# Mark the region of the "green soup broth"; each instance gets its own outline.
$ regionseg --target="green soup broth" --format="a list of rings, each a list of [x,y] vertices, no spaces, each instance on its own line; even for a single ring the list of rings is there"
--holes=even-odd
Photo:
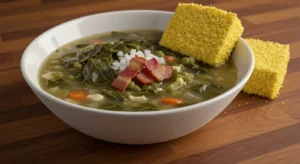
[[[235,65],[231,58],[224,65],[214,68],[194,59],[172,51],[164,47],[159,46],[159,41],[162,35],[162,31],[148,30],[136,30],[130,31],[113,32],[98,34],[80,39],[67,44],[54,51],[43,63],[39,71],[39,83],[42,89],[54,96],[72,103],[97,109],[121,111],[150,111],[163,110],[195,104],[215,97],[225,92],[234,86],[237,80],[237,73]],[[160,82],[156,81],[151,84],[143,84],[135,78],[131,81],[125,91],[120,91],[112,86],[112,81],[119,75],[120,70],[113,69],[113,63],[122,59],[117,55],[121,50],[124,54],[129,53],[133,49],[143,52],[150,50],[152,54],[165,59],[171,56],[173,60],[166,61],[166,64],[173,66],[173,73],[171,77]],[[178,103],[165,103],[161,98],[169,98],[181,101]]]

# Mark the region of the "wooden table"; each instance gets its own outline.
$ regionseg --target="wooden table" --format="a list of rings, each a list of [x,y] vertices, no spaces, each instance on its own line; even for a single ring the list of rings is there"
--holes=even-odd
[[[164,143],[142,146],[132,146],[109,143],[89,137],[71,128],[56,117],[42,104],[32,92],[23,79],[20,70],[20,59],[25,47],[38,35],[51,27],[71,19],[90,14],[115,10],[136,9],[153,9],[173,11],[177,4],[177,0],[111,0],[107,1],[93,0],[86,1],[76,0],[23,0],[17,1],[1,0],[0,7],[0,122],[0,163],[5,164],[18,163],[136,163],[240,163],[247,164],[252,163],[256,164],[263,163],[282,163],[287,164],[300,163],[300,64],[300,0],[206,0],[192,1],[207,5],[211,5],[237,13],[245,27],[244,37],[258,38],[287,44],[291,44],[291,55],[286,78],[280,95],[277,99],[272,101],[255,96],[240,93],[238,96],[222,114],[202,128],[193,133],[179,139]]]

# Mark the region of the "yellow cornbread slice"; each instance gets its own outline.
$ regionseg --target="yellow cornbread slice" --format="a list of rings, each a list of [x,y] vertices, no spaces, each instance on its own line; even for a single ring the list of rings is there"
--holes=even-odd
[[[268,41],[263,41],[255,39],[245,39],[251,48],[254,54],[255,60],[254,69],[252,74],[250,78],[244,87],[243,91],[250,94],[254,94],[258,95],[272,99],[276,98],[283,83],[287,70],[289,59],[290,51],[289,53],[290,46],[272,42]]]
[[[177,7],[173,16],[169,22],[164,32],[161,40],[160,45],[168,48],[176,52],[189,56],[195,57],[195,58],[211,65],[216,66],[224,64],[229,57],[231,52],[234,47],[236,42],[242,34],[244,29],[241,23],[236,14],[228,12],[212,7],[199,5],[192,3],[179,3]]]

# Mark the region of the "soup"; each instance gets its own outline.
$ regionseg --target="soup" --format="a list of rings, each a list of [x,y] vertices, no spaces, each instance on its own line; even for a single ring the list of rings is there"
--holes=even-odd
[[[133,31],[127,31],[103,33],[80,39],[65,45],[54,51],[43,63],[39,72],[39,82],[42,89],[54,96],[69,102],[80,105],[105,110],[130,111],[148,111],[165,110],[195,104],[215,97],[225,92],[234,86],[237,80],[237,73],[235,65],[231,58],[223,65],[215,68],[194,59],[195,58],[182,55],[159,45],[159,41],[162,35],[162,31],[148,30],[135,30]]]

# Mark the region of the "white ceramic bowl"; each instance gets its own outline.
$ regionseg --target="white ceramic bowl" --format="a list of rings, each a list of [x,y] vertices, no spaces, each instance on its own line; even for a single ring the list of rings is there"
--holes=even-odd
[[[21,64],[22,73],[27,83],[40,100],[58,117],[72,127],[90,136],[107,141],[128,144],[148,144],[161,142],[171,140],[183,136],[196,130],[215,118],[236,96],[241,90],[249,78],[252,72],[254,64],[254,59],[250,48],[244,40],[240,37],[233,54],[233,59],[237,67],[238,73],[238,77],[237,84],[230,90],[210,100],[186,107],[179,108],[162,111],[140,112],[125,112],[98,110],[69,103],[54,97],[41,89],[38,83],[38,71],[42,62],[52,51],[65,44],[76,39],[98,33],[121,30],[138,29],[149,29],[164,30],[173,13],[172,12],[141,10],[136,10],[134,11],[122,11],[103,13],[87,16],[64,23],[49,30],[37,37],[26,49],[22,57]]]

